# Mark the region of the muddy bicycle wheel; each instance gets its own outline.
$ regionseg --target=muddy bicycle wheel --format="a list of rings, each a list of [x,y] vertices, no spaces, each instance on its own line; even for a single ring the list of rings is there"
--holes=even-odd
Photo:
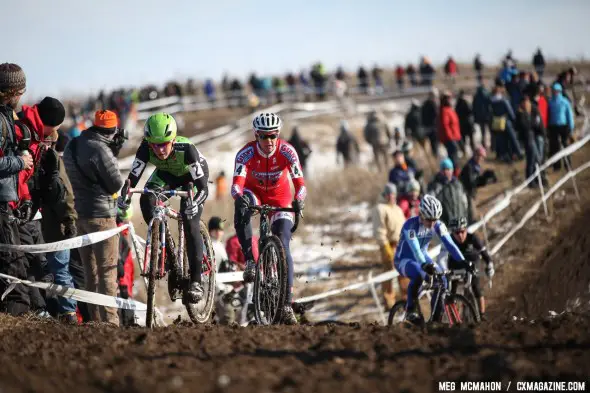
[[[443,323],[448,323],[453,325],[466,324],[474,324],[478,322],[477,313],[473,305],[465,296],[458,294],[451,294],[446,297],[445,301],[445,305],[448,311],[441,313],[443,315],[442,320]]]
[[[256,319],[259,324],[264,325],[276,324],[280,322],[282,317],[281,311],[283,307],[287,293],[287,265],[284,247],[277,236],[270,236],[265,239],[257,262],[254,286],[253,297]]]
[[[200,220],[200,232],[204,243],[201,276],[201,282],[204,291],[203,298],[196,304],[185,302],[187,312],[192,322],[198,324],[202,324],[208,322],[211,316],[215,298],[216,278],[216,272],[217,270],[215,256],[208,229],[204,222]],[[188,257],[185,248],[184,259],[185,277],[190,278]]]
[[[160,253],[160,219],[154,219],[152,224],[151,241],[150,248],[151,246],[151,251],[149,263],[148,278],[147,297],[146,324],[146,328],[152,328],[155,324],[155,297],[157,272]]]
[[[404,322],[406,317],[406,301],[397,301],[392,307],[389,312],[388,321],[388,325],[390,326],[395,324],[399,324]]]

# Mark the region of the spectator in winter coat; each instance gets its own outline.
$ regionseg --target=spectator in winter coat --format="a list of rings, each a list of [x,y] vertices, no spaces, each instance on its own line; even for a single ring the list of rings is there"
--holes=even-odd
[[[401,235],[401,229],[405,221],[404,215],[400,207],[396,205],[397,195],[397,190],[394,184],[387,184],[384,189],[377,204],[372,213],[373,231],[374,237],[381,251],[382,261],[385,272],[393,271],[393,257]],[[389,310],[395,303],[396,299],[396,295],[391,281],[386,281],[382,283],[383,296],[385,303],[386,310]],[[407,297],[407,286],[409,279],[398,276],[398,283],[402,293],[402,298]]]
[[[366,141],[372,147],[375,165],[379,171],[386,169],[389,164],[389,157],[388,150],[391,139],[391,135],[387,126],[379,117],[375,111],[371,111],[368,115],[363,134]]]
[[[468,221],[470,224],[476,221],[477,217],[475,205],[475,200],[478,188],[482,187],[488,184],[496,181],[496,176],[494,172],[490,170],[486,170],[482,174],[482,170],[481,166],[487,155],[487,153],[484,147],[478,147],[474,152],[472,157],[465,165],[462,169],[459,178],[467,195],[468,207]]]
[[[434,89],[429,94],[428,98],[424,102],[421,109],[421,122],[425,136],[429,138],[432,152],[432,156],[436,159],[438,155],[438,143],[437,122],[439,107],[438,109],[437,98],[438,90]]]
[[[447,77],[450,78],[454,83],[454,78],[455,78],[458,72],[457,64],[451,56],[449,56],[446,63],[445,62],[444,71]]]
[[[476,54],[474,61],[474,70],[476,73],[478,84],[482,85],[482,80],[483,64],[480,57],[480,54]]]
[[[471,152],[475,151],[475,142],[473,137],[474,121],[472,107],[466,98],[464,90],[460,90],[458,98],[455,107],[455,111],[457,114],[459,121],[461,137],[460,146],[464,155],[467,155],[466,149],[467,139],[468,137],[471,148]]]
[[[388,179],[389,183],[394,184],[396,187],[402,194],[406,192],[407,187],[410,181],[415,178],[415,172],[413,168],[409,167],[405,161],[405,156],[401,150],[396,150],[393,154],[394,163],[394,167],[390,170]]]
[[[87,234],[116,228],[116,194],[124,184],[112,148],[112,143],[117,131],[117,117],[112,111],[96,111],[94,125],[68,144],[64,152],[65,167],[75,195],[75,206],[78,214],[77,229],[79,234]],[[120,236],[116,235],[102,242],[80,248],[80,255],[85,264],[86,280],[86,289],[115,297],[117,290],[117,250]],[[119,326],[119,318],[116,308],[105,307],[102,316],[97,306],[89,306],[93,321],[104,321]]]
[[[404,78],[405,72],[404,68],[400,65],[397,65],[396,69],[395,70],[395,77],[397,85],[399,90],[402,90],[404,87],[404,82],[405,84]]]
[[[482,138],[482,144],[489,147],[490,144],[487,141],[486,134],[490,134],[489,123],[490,123],[490,94],[483,85],[478,87],[473,99],[472,106],[474,121],[478,126],[480,130]],[[490,136],[490,141],[492,140],[491,135]]]
[[[533,57],[532,63],[540,79],[544,78],[543,77],[545,66],[545,60],[540,48],[539,47],[537,51]]]
[[[342,160],[345,166],[347,166],[357,162],[359,157],[360,151],[359,145],[356,139],[351,133],[349,129],[348,122],[345,120],[341,120],[340,133],[337,139],[336,144],[336,159],[337,165],[340,161],[340,156],[342,156]]]
[[[228,239],[226,243],[226,250],[229,261],[228,268],[229,271],[243,271],[246,264],[246,260],[237,235],[234,235]],[[241,323],[243,323],[251,319],[249,316],[250,311],[249,311],[248,307],[242,307],[239,318],[234,312],[234,318]],[[258,260],[259,254],[258,244],[259,240],[258,236],[252,235],[252,253],[254,260]],[[244,291],[240,285],[244,285],[240,282],[238,283],[233,283],[234,288],[233,292],[240,291],[240,299],[244,299]],[[246,294],[245,299],[250,299],[252,291],[252,284],[245,284],[245,291]]]
[[[421,116],[419,102],[414,98],[411,103],[410,109],[405,118],[404,127],[406,136],[414,139],[424,147],[425,138],[421,126]]]
[[[454,167],[453,162],[448,158],[441,160],[440,171],[428,186],[427,193],[433,195],[441,202],[443,209],[441,220],[448,225],[450,219],[458,217],[463,217],[467,216],[468,210],[468,200],[464,189],[460,181],[453,175],[454,171]]]
[[[439,140],[443,143],[452,162],[454,167],[457,167],[458,161],[458,144],[461,140],[461,135],[459,121],[457,114],[451,104],[451,96],[450,92],[446,92],[441,99],[441,108],[438,127]]]
[[[398,205],[402,210],[406,219],[419,215],[420,193],[421,188],[420,184],[416,179],[412,179],[409,183],[409,185],[406,193],[401,196],[398,200]]]
[[[561,84],[555,83],[552,87],[552,96],[549,102],[549,116],[548,121],[549,125],[548,130],[550,156],[554,155],[563,148],[567,147],[573,135],[574,127],[574,116],[571,104],[562,94],[563,90]],[[553,165],[553,169],[556,171],[561,169],[561,159]],[[568,155],[565,159],[567,164],[571,166],[571,162]]]
[[[366,94],[368,93],[369,81],[369,77],[367,72],[364,68],[364,67],[360,66],[357,72],[358,86],[360,90],[361,94]]]
[[[525,174],[525,178],[530,177],[535,171],[536,164],[541,164],[541,152],[538,151],[538,145],[536,139],[537,135],[543,135],[544,133],[541,117],[536,107],[532,105],[530,97],[525,96],[522,101],[516,116],[516,127],[519,137],[525,148],[526,161]],[[535,186],[533,182],[530,186]]]
[[[423,57],[420,65],[419,70],[421,78],[421,84],[424,86],[432,86],[434,79],[435,71],[428,57]]]
[[[418,83],[416,75],[417,75],[416,69],[413,64],[408,64],[408,66],[406,68],[406,74],[407,74],[410,81],[411,86],[414,87],[418,86]]]
[[[26,77],[21,67],[15,64],[5,63],[0,65],[0,186],[0,243],[7,244],[20,245],[19,231],[16,222],[12,220],[13,210],[11,203],[18,203],[18,182],[19,172],[33,167],[33,158],[29,155],[20,155],[17,141],[15,121],[17,117],[14,111],[26,89]],[[0,303],[0,311],[16,316],[29,312],[30,306],[29,290],[22,284],[17,284]],[[7,274],[22,279],[27,279],[26,267],[27,263],[25,255],[20,251],[0,250],[0,273]],[[0,292],[5,293],[9,283],[5,280],[0,280]]]
[[[301,166],[304,173],[306,174],[306,168],[307,160],[312,152],[312,151],[308,143],[304,140],[301,137],[298,130],[298,127],[294,127],[290,138],[288,141],[293,147],[296,151],[298,155]]]
[[[495,139],[497,158],[511,164],[514,153],[520,161],[522,158],[521,148],[514,130],[515,115],[510,104],[504,95],[504,88],[500,85],[496,85],[494,88],[490,106],[491,110],[491,127],[492,133],[496,135]]]
[[[29,131],[34,137],[30,148],[36,158],[37,164],[34,172],[29,173],[23,181],[27,182],[33,204],[32,215],[40,208],[42,212],[42,219],[40,223],[27,223],[25,233],[33,234],[41,230],[44,236],[36,236],[43,242],[55,242],[75,237],[77,233],[76,226],[77,215],[73,203],[73,192],[62,161],[54,148],[57,142],[58,131],[65,117],[65,110],[61,102],[51,97],[46,97],[38,104],[32,107],[24,106],[20,116],[22,120],[22,128],[27,127]],[[54,283],[67,288],[74,288],[73,279],[69,271],[70,249],[46,253],[48,271],[54,276]],[[67,323],[77,324],[76,312],[77,302],[63,297],[57,297],[57,318]]]
[[[545,150],[548,145],[547,140],[548,114],[548,103],[544,93],[544,85],[537,85],[532,91],[531,99],[533,106],[539,114],[541,121],[540,127],[536,128],[537,132],[535,138],[539,155],[538,159],[541,164],[545,162],[546,156]]]

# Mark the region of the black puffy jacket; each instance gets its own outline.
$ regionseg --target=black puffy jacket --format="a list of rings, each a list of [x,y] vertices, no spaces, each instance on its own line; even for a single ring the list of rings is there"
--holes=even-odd
[[[120,190],[123,184],[123,179],[118,168],[117,160],[114,156],[109,145],[110,140],[99,132],[95,127],[90,127],[66,146],[63,157],[67,174],[73,188],[75,208],[80,218],[107,218],[116,216],[116,193]],[[76,154],[72,153],[74,148]]]

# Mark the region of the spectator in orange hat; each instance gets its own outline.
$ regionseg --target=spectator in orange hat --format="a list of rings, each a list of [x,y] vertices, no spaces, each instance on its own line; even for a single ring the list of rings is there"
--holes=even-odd
[[[117,201],[117,192],[121,189],[123,182],[111,144],[117,133],[117,115],[111,111],[100,110],[95,113],[94,125],[66,145],[63,157],[65,165],[75,196],[75,208],[78,214],[77,229],[79,235],[83,235],[116,228]],[[115,235],[102,242],[80,248],[79,252],[84,264],[86,290],[113,296],[117,295],[117,274],[119,235]],[[110,323],[119,327],[119,317],[116,308],[89,306],[89,311],[93,321]]]

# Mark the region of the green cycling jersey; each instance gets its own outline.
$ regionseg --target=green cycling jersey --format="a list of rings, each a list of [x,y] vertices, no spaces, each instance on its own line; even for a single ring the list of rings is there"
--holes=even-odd
[[[130,186],[135,187],[142,176],[148,163],[154,165],[156,169],[151,176],[146,185],[149,188],[154,186],[158,187],[175,189],[192,182],[197,192],[194,199],[199,203],[203,203],[207,196],[208,166],[205,158],[191,142],[185,137],[177,136],[174,141],[172,151],[168,158],[161,160],[154,154],[147,141],[143,141],[138,149],[128,177],[130,181]]]

